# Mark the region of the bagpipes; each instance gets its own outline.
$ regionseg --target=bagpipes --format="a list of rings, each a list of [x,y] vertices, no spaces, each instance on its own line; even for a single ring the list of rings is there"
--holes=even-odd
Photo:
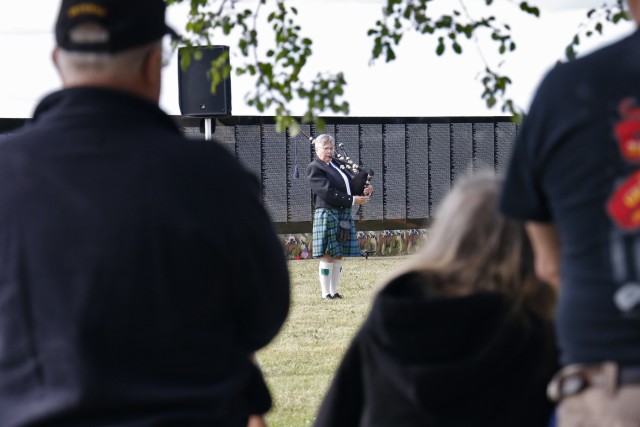
[[[364,195],[364,189],[371,184],[371,180],[374,175],[374,171],[372,169],[364,167],[355,163],[347,154],[343,144],[339,142],[335,148],[333,159],[340,169],[348,175],[351,180],[351,190],[354,195]],[[314,138],[308,135],[301,130],[300,132],[308,139],[311,144],[314,144]]]

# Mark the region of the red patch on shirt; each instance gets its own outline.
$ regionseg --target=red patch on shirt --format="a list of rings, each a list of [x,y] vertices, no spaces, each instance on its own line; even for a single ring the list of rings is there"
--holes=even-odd
[[[632,120],[625,120],[616,124],[615,129],[615,133],[623,158],[629,162],[640,162],[640,121]]]
[[[623,184],[614,191],[607,204],[607,211],[615,223],[621,228],[627,230],[634,230],[640,228],[640,171],[636,171],[625,180]]]

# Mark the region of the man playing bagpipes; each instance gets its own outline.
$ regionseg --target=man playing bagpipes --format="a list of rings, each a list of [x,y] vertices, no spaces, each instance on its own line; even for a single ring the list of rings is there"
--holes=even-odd
[[[357,241],[354,221],[351,214],[353,205],[362,205],[368,202],[373,190],[369,182],[373,171],[363,171],[355,174],[347,170],[344,162],[334,159],[335,147],[334,138],[325,133],[311,140],[315,149],[315,158],[307,167],[306,172],[313,195],[315,209],[313,223],[313,257],[320,258],[319,269],[319,277],[323,299],[339,299],[343,297],[336,291],[342,269],[342,259],[346,256],[360,256],[361,252]]]

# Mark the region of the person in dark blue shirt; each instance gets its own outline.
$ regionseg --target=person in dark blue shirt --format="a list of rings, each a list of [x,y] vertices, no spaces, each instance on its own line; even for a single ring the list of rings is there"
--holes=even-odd
[[[504,214],[525,221],[536,253],[536,271],[541,278],[559,288],[560,298],[557,313],[557,332],[562,368],[548,387],[550,396],[559,402],[558,425],[590,427],[640,425],[640,321],[640,143],[640,87],[637,82],[640,75],[640,30],[630,36],[574,61],[558,65],[548,73],[539,87],[516,140],[501,200],[501,209]],[[640,0],[629,0],[628,5],[635,21],[640,22]]]

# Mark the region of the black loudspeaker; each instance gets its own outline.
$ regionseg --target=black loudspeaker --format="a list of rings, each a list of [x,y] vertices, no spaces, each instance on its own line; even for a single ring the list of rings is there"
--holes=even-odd
[[[226,53],[227,66],[229,62],[229,46],[215,45],[213,46],[202,46],[191,48],[191,63],[184,71],[181,65],[182,55],[190,55],[188,48],[180,48],[178,52],[178,74],[179,108],[183,116],[208,117],[231,116],[231,83],[230,76],[224,79],[218,84],[215,94],[211,92],[211,80],[209,72],[211,68],[211,63],[220,57],[222,53]],[[194,49],[202,53],[202,59],[196,60],[193,53]]]

